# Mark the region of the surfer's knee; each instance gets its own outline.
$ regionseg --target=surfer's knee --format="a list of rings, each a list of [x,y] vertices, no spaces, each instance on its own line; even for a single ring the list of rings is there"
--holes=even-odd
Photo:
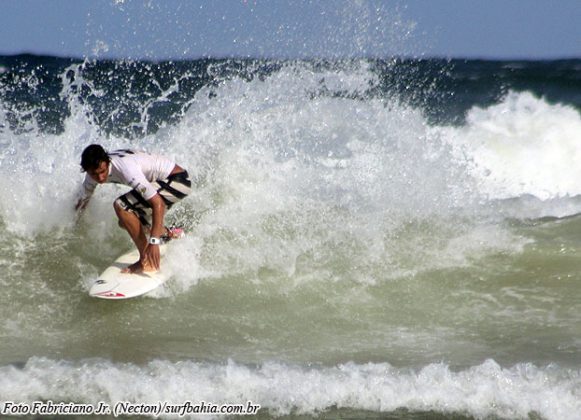
[[[113,206],[118,218],[118,224],[122,229],[126,229],[125,222],[124,224],[123,218],[124,220],[124,215],[127,211],[121,200],[118,199],[113,202]]]
[[[129,211],[125,203],[119,198],[113,202],[113,206],[115,211],[119,218],[128,213],[129,213]]]
[[[121,204],[119,199],[116,199],[113,203],[114,210],[118,215],[119,211],[123,210],[123,208]]]

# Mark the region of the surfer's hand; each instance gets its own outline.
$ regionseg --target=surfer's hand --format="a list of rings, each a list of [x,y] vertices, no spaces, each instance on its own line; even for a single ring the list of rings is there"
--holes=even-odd
[[[89,202],[89,199],[87,198],[79,198],[76,204],[75,205],[75,211],[77,211],[79,213],[85,210]]]
[[[145,250],[145,254],[146,260],[150,263],[152,268],[156,270],[160,270],[160,252],[159,245],[157,245],[149,244]]]
[[[74,222],[76,226],[80,221],[81,217],[85,210],[89,201],[88,199],[84,199],[80,198],[77,202],[75,206],[75,209]]]

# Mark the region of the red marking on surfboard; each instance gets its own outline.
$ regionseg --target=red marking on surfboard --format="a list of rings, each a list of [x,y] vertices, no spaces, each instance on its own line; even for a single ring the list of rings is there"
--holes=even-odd
[[[125,295],[121,293],[117,292],[107,291],[109,292],[102,292],[95,295],[95,296],[112,297],[125,297]]]

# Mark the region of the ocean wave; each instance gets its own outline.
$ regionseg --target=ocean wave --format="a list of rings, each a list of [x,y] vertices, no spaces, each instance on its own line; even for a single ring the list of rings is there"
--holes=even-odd
[[[494,199],[511,198],[529,195],[545,200],[581,195],[579,164],[581,157],[581,114],[574,107],[561,104],[551,104],[546,99],[537,97],[530,92],[519,92],[511,91],[498,103],[486,108],[475,106],[468,112],[465,125],[459,128],[437,128],[443,132],[442,139],[453,148],[458,159],[466,160],[468,173],[474,177],[481,192]]]
[[[142,366],[131,364],[118,364],[103,360],[87,360],[75,362],[59,361],[42,358],[31,358],[23,367],[5,366],[0,368],[0,393],[2,400],[29,403],[38,400],[46,400],[95,404],[102,401],[112,405],[120,401],[139,403],[156,403],[163,401],[178,404],[187,401],[203,401],[217,404],[255,402],[271,415],[304,414],[314,415],[333,409],[351,409],[387,413],[404,408],[410,411],[465,414],[476,417],[521,418],[536,416],[546,419],[573,420],[581,411],[581,372],[552,366],[540,367],[524,363],[506,369],[490,359],[479,365],[456,371],[444,363],[431,364],[418,370],[397,368],[387,363],[343,364],[332,367],[308,367],[269,362],[256,366],[247,366],[231,361],[221,364],[187,361],[173,362],[157,360]]]

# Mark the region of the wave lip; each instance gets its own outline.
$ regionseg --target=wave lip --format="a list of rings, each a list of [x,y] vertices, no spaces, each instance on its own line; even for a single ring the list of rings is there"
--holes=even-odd
[[[581,154],[580,142],[581,116],[577,109],[569,105],[548,103],[546,99],[537,97],[530,92],[519,92],[511,91],[500,103],[486,108],[475,106],[468,112],[466,125],[459,128],[444,127],[438,129],[442,131],[444,140],[455,150],[457,158],[467,160],[469,172],[479,185],[481,192],[491,198],[512,198],[530,194],[543,200],[580,195],[581,189],[577,181]]]
[[[431,364],[419,370],[396,368],[387,363],[356,364],[352,362],[331,367],[301,367],[270,361],[256,367],[250,367],[231,361],[222,364],[202,363],[190,361],[174,362],[155,360],[143,366],[131,364],[117,364],[102,360],[89,360],[77,362],[56,361],[44,358],[32,358],[21,368],[7,366],[0,368],[0,393],[5,401],[31,402],[38,400],[71,401],[82,403],[97,404],[102,401],[113,405],[120,401],[151,404],[163,401],[176,404],[194,400],[223,404],[253,401],[273,415],[302,414],[316,414],[326,410],[349,409],[382,412],[391,412],[404,408],[413,412],[461,413],[477,417],[523,418],[535,415],[548,419],[574,419],[581,411],[581,371],[567,370],[554,365],[542,368],[525,363],[505,369],[492,360],[457,372],[444,363]]]

